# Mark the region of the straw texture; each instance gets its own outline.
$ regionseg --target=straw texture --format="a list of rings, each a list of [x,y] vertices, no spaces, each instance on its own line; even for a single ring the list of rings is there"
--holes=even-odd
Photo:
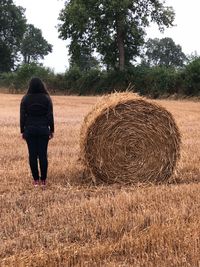
[[[108,184],[117,183],[126,184],[140,182],[159,182],[166,181],[172,175],[180,155],[180,134],[172,115],[164,108],[152,102],[147,101],[135,94],[128,92],[124,93],[116,93],[103,97],[101,100],[85,118],[84,122],[81,129],[81,137],[80,139],[81,153],[86,169],[90,171],[95,182],[103,182]]]

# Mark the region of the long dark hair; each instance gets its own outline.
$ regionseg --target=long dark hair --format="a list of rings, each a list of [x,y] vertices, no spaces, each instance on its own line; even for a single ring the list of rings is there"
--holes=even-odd
[[[45,85],[40,78],[36,77],[35,77],[31,79],[29,83],[29,88],[28,86],[27,94],[45,94],[49,95],[49,94],[47,90]]]

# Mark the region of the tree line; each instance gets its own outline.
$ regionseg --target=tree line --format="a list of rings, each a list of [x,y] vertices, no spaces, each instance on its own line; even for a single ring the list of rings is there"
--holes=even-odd
[[[4,72],[15,71],[20,64],[27,63],[36,62],[40,59],[43,59],[48,53],[52,52],[52,45],[47,42],[42,35],[42,31],[31,24],[28,24],[25,15],[25,9],[20,6],[16,6],[13,2],[13,0],[0,0],[0,73]]]
[[[168,67],[164,66],[149,66],[142,63],[136,66],[131,66],[124,71],[116,70],[112,70],[108,71],[95,68],[86,71],[82,71],[76,67],[71,68],[64,73],[60,74],[55,74],[50,68],[44,67],[35,63],[25,64],[21,66],[14,72],[4,73],[0,74],[0,87],[8,87],[10,92],[22,92],[22,90],[26,90],[29,81],[33,76],[37,76],[43,79],[51,93],[71,94],[82,95],[104,94],[116,91],[123,91],[128,88],[142,95],[154,98],[163,97],[168,97],[172,95],[177,97],[192,96],[200,96],[200,58],[196,58],[191,60],[188,64],[181,68]]]
[[[26,87],[28,79],[37,75],[44,79],[52,89],[68,93],[89,94],[109,92],[113,90],[124,90],[130,84],[142,94],[147,94],[155,97],[159,95],[179,93],[188,95],[199,94],[200,90],[198,77],[199,59],[197,55],[193,57],[184,54],[180,45],[176,44],[171,38],[153,39],[146,39],[146,29],[152,22],[157,24],[161,32],[166,28],[173,26],[175,15],[173,8],[165,5],[165,1],[159,0],[109,0],[66,0],[64,6],[59,15],[60,22],[57,26],[60,39],[69,40],[68,48],[70,57],[69,68],[62,74],[55,74],[51,69],[43,67],[39,60],[52,51],[52,45],[45,40],[40,29],[31,24],[27,24],[24,8],[15,5],[12,0],[0,0],[0,85],[5,85],[18,90]]]

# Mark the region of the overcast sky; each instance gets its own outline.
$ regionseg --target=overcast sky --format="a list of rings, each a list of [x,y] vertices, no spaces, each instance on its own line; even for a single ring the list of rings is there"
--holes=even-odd
[[[53,52],[44,58],[43,64],[51,68],[57,73],[64,72],[68,66],[68,55],[66,46],[68,41],[64,41],[58,38],[58,33],[56,27],[58,23],[57,19],[59,15],[60,10],[64,7],[64,0],[14,0],[15,4],[24,7],[26,10],[25,14],[27,19],[28,23],[34,24],[34,26],[41,29],[44,37],[47,41],[53,45]],[[166,4],[173,7],[175,11],[176,15],[175,24],[178,26],[165,30],[164,34],[162,34],[158,31],[156,26],[153,26],[147,30],[148,35],[146,36],[153,38],[157,37],[160,38],[167,37],[171,37],[176,43],[181,45],[184,53],[189,54],[195,51],[200,55],[200,38],[198,30],[200,23],[200,18],[199,14],[200,6],[200,1],[198,0],[182,1],[184,0],[166,0]]]

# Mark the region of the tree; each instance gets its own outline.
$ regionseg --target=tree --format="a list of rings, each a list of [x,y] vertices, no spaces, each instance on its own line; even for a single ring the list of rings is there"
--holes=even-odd
[[[194,61],[195,60],[200,58],[200,57],[197,52],[196,50],[185,57],[187,57],[187,62],[188,64]]]
[[[43,59],[46,54],[47,56],[49,52],[52,52],[52,45],[50,44],[43,38],[41,30],[35,27],[31,24],[27,24],[26,26],[26,30],[23,37],[21,47],[21,53],[23,57],[23,61],[28,64],[32,62],[36,62],[40,59]]]
[[[145,45],[145,49],[146,51],[144,56],[144,60],[148,65],[153,66],[159,66],[176,67],[180,67],[184,65],[184,63],[187,59],[186,55],[182,52],[182,49],[180,45],[176,45],[174,41],[170,38],[166,37],[168,38],[159,39],[157,38],[153,39],[149,38]]]
[[[185,68],[182,74],[182,78],[184,82],[184,93],[187,95],[200,95],[200,57],[199,57],[190,62]]]
[[[80,71],[87,71],[93,69],[98,69],[99,67],[99,63],[96,57],[93,56],[92,53],[91,49],[86,46],[80,46],[77,42],[73,42],[71,45],[71,49],[72,55],[70,61],[70,68],[78,67]]]
[[[20,46],[21,40],[25,30],[26,20],[24,14],[24,10],[22,7],[14,5],[13,1],[11,0],[0,0],[0,72],[5,72],[9,71],[15,67],[15,63],[18,58],[18,53],[20,50]]]
[[[122,70],[140,53],[140,46],[144,43],[145,28],[152,22],[157,23],[161,32],[166,27],[173,26],[174,12],[172,8],[165,6],[163,0],[122,0],[108,0],[69,0],[65,2],[65,7],[61,10],[59,18],[61,23],[58,27],[60,38],[72,40],[69,46],[69,53],[73,56],[73,43],[76,42],[80,45],[89,48],[93,53],[95,49],[102,57],[103,64],[106,64],[107,68],[116,68]]]

